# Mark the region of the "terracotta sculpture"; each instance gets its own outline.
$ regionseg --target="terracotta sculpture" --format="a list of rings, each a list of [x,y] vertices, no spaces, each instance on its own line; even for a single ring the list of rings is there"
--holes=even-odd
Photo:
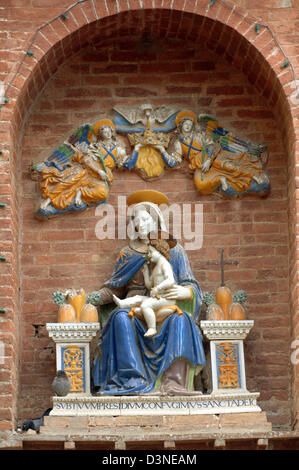
[[[227,197],[235,197],[244,194],[253,193],[263,196],[269,192],[269,178],[263,170],[260,155],[266,148],[262,146],[256,146],[236,138],[233,134],[226,130],[214,119],[208,116],[202,116],[199,122],[193,112],[185,110],[178,113],[176,117],[177,137],[172,143],[174,150],[180,157],[184,157],[189,163],[189,168],[194,174],[194,182],[197,189],[204,195],[210,194],[216,190]]]
[[[93,126],[87,124],[79,128],[64,144],[54,151],[47,161],[33,166],[33,169],[41,174],[40,186],[42,197],[36,216],[42,218],[49,217],[63,213],[85,209],[91,203],[100,203],[107,200],[109,189],[109,185],[113,179],[112,169],[117,166],[121,166],[126,154],[125,148],[117,142],[113,121],[106,119],[102,119]]]
[[[84,289],[77,291],[73,289],[67,289],[65,292],[57,291],[53,293],[53,299],[55,303],[59,306],[57,323],[68,323],[91,322],[98,322],[98,313],[96,308],[94,305],[85,302],[86,296]]]
[[[231,290],[225,285],[224,276],[224,269],[225,265],[238,265],[238,261],[229,261],[224,259],[224,250],[220,249],[220,261],[208,261],[207,265],[219,265],[221,270],[221,285],[216,289],[215,295],[210,292],[205,292],[203,296],[203,301],[207,307],[207,319],[212,321],[227,320],[246,320],[246,315],[242,304],[246,302],[246,293],[242,290],[236,291],[232,296]]]
[[[169,299],[163,297],[163,293],[175,285],[175,282],[172,268],[169,262],[170,252],[169,246],[166,240],[150,240],[148,251],[148,262],[153,264],[153,268],[150,273],[148,263],[145,263],[141,269],[144,279],[145,286],[151,296],[144,296],[138,295],[120,300],[117,296],[113,295],[113,299],[118,306],[122,308],[130,308],[129,316],[136,314],[141,314],[141,318],[145,320],[148,328],[144,336],[149,337],[153,336],[157,333],[156,322],[161,321],[168,315],[175,312],[178,308],[175,304],[174,300],[170,301]]]
[[[119,107],[114,108],[115,119],[102,119],[93,126],[89,124],[82,125],[44,162],[32,165],[32,175],[40,174],[40,188],[42,197],[36,212],[38,218],[43,219],[73,211],[80,211],[92,204],[99,204],[107,201],[110,185],[113,180],[112,169],[117,168],[136,171],[143,179],[148,180],[162,177],[166,169],[179,169],[183,159],[188,161],[190,170],[194,175],[194,184],[201,194],[206,195],[216,192],[223,196],[232,198],[250,194],[261,196],[268,195],[270,188],[269,179],[263,168],[266,161],[266,146],[253,144],[242,139],[223,127],[216,119],[208,115],[197,116],[193,111],[183,110],[165,106],[154,107],[150,104],[144,104],[135,108]],[[117,132],[123,136],[123,143],[117,135]]]
[[[227,320],[246,320],[246,314],[242,304],[246,301],[246,293],[243,291],[238,291],[233,294],[230,289],[226,286],[221,286],[215,291],[215,296],[210,293],[204,293],[204,302],[207,306],[207,319],[212,321]]]
[[[126,133],[133,149],[132,156],[125,161],[124,167],[129,170],[136,169],[144,179],[150,179],[162,176],[165,168],[175,168],[181,162],[181,158],[176,154],[171,154],[167,152],[170,136],[168,132],[174,128],[174,118],[176,111],[172,108],[163,107],[154,109],[152,105],[145,104],[136,109],[131,109],[115,108],[117,128],[119,132]]]
[[[137,295],[148,295],[142,268],[146,262],[149,246],[149,234],[156,232],[161,237],[164,233],[171,245],[169,261],[172,267],[176,284],[164,291],[162,296],[173,304],[177,303],[183,314],[170,313],[161,322],[157,323],[157,334],[153,337],[144,337],[147,327],[143,320],[136,316],[132,319],[128,315],[130,308],[114,307],[102,329],[102,335],[93,369],[93,380],[98,393],[114,395],[152,393],[185,394],[200,393],[193,390],[194,375],[200,371],[205,363],[201,332],[195,322],[198,317],[201,303],[201,290],[193,275],[186,255],[182,247],[167,234],[163,216],[157,204],[167,202],[167,197],[156,191],[139,191],[128,197],[128,202],[133,208],[130,222],[137,231],[132,232],[137,235],[131,238],[129,244],[121,252],[112,276],[100,290],[89,294],[88,301],[101,306],[113,303],[113,295],[122,298],[131,298]],[[100,319],[104,322],[102,311],[100,306]]]

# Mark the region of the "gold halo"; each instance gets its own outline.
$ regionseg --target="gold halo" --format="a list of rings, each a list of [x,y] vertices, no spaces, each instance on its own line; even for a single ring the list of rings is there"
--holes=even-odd
[[[168,205],[169,204],[168,197],[164,194],[161,192],[154,190],[140,190],[131,194],[127,199],[127,204],[128,206],[139,203],[146,202],[151,202],[159,205],[160,204],[164,204]]]
[[[114,129],[115,129],[115,126],[112,120],[108,119],[103,119],[101,120],[100,120],[94,124],[93,129],[94,134],[97,135],[99,129],[104,126],[107,125],[108,125]]]
[[[192,119],[195,124],[197,121],[196,115],[192,111],[184,110],[180,112],[179,112],[176,117],[175,122],[176,122],[176,126],[178,126],[180,121],[184,118],[188,118]]]

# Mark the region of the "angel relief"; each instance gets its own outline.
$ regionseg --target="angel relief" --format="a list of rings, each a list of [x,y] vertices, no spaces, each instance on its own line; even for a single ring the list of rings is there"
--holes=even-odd
[[[185,162],[194,176],[194,184],[201,195],[216,193],[229,198],[240,197],[247,194],[266,196],[270,189],[269,179],[263,168],[267,160],[267,149],[265,145],[257,145],[241,138],[226,128],[213,117],[208,115],[196,116],[195,112],[163,106],[155,108],[148,103],[134,108],[114,107],[114,119],[101,119],[93,125],[85,124],[81,126],[60,146],[56,149],[46,161],[31,166],[32,176],[40,175],[41,198],[36,214],[38,218],[43,219],[68,212],[83,210],[91,204],[99,204],[107,201],[110,185],[113,180],[113,170],[120,167],[125,171],[136,171],[143,179],[150,181],[163,176],[165,170],[178,170]]]
[[[131,157],[124,162],[124,168],[131,170],[135,169],[143,179],[148,180],[162,176],[165,169],[171,169],[177,167],[182,160],[181,156],[176,153],[168,153],[168,149],[171,137],[171,131],[175,129],[175,118],[178,110],[174,108],[163,106],[154,109],[152,105],[148,104],[144,104],[137,108],[129,109],[122,107],[113,108],[116,116],[115,121],[117,131],[126,135],[133,149]]]
[[[114,123],[108,119],[102,119],[93,126],[89,124],[81,126],[58,148],[52,154],[46,161],[32,166],[32,174],[38,172],[40,176],[40,187],[42,197],[36,214],[37,218],[46,218],[72,211],[84,210],[90,203],[104,203],[107,199],[110,185],[113,180],[112,169],[121,166],[126,156],[126,148],[117,140]]]
[[[173,141],[174,151],[189,162],[189,168],[194,174],[194,182],[196,187],[204,196],[216,191],[225,197],[236,197],[250,193],[262,196],[267,195],[270,189],[270,184],[268,176],[262,169],[267,160],[267,148],[263,145],[257,145],[242,139],[223,127],[216,119],[208,115],[200,115],[198,120],[194,113],[190,111],[180,111],[176,117],[176,137]]]

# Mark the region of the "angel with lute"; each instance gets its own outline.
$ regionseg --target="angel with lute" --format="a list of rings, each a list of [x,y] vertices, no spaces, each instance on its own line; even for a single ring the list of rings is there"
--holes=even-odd
[[[223,127],[216,119],[208,115],[200,115],[198,120],[193,111],[183,110],[176,115],[176,123],[177,127],[169,147],[173,149],[179,156],[185,158],[189,163],[189,168],[194,174],[194,182],[196,187],[204,196],[216,191],[227,197],[236,197],[246,194],[255,194],[259,196],[265,196],[270,190],[269,178],[262,167],[265,162],[266,146],[253,144],[242,139]]]
[[[102,119],[94,125],[86,124],[78,128],[74,134],[56,150],[52,154],[47,161],[37,165],[33,165],[32,169],[41,174],[40,186],[42,197],[36,216],[43,218],[71,211],[83,210],[91,203],[101,203],[106,201],[109,193],[109,185],[113,180],[112,170],[116,167],[121,165],[126,156],[126,149],[117,141],[113,122],[108,119]]]

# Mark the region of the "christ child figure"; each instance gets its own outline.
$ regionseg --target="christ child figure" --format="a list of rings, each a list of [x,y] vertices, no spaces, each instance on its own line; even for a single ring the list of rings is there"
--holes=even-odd
[[[145,286],[150,293],[150,296],[146,296],[136,295],[122,300],[114,295],[113,299],[118,306],[122,308],[134,308],[134,313],[140,313],[144,319],[148,328],[144,336],[151,337],[157,334],[156,323],[159,318],[163,318],[174,311],[173,307],[177,304],[174,299],[163,297],[167,290],[175,285],[175,281],[171,264],[169,263],[170,251],[169,245],[167,241],[162,239],[157,240],[150,240],[147,257],[153,267],[150,272],[149,264],[145,263],[142,268]]]

